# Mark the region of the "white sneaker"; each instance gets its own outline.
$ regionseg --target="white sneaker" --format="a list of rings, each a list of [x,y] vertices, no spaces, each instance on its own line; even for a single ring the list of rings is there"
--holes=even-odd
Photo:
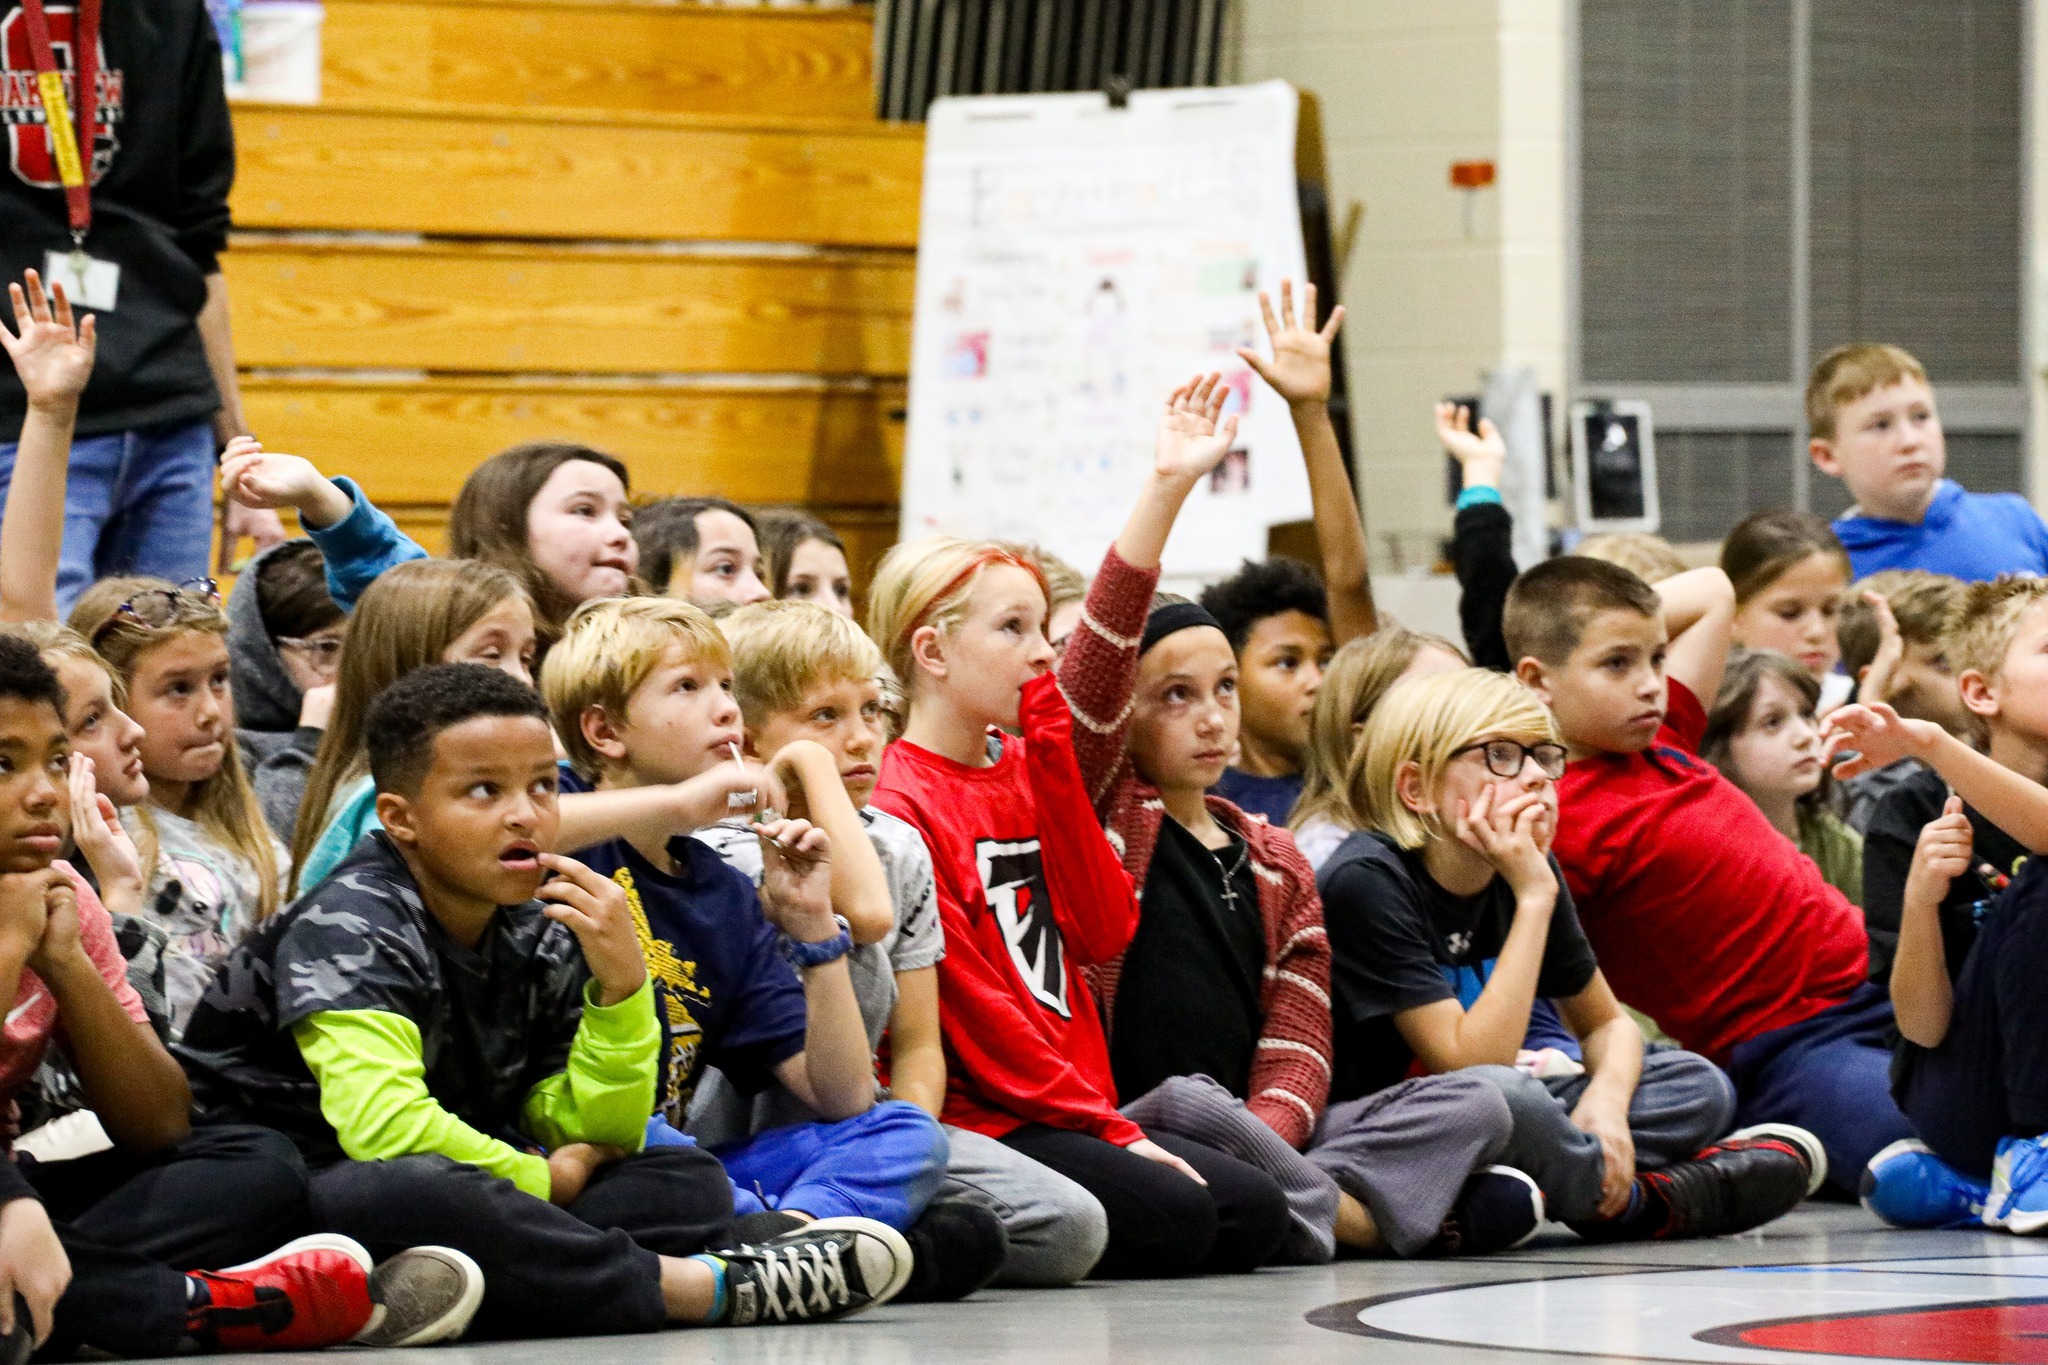
[[[377,1266],[370,1276],[370,1294],[376,1306],[369,1324],[354,1339],[354,1344],[378,1348],[399,1348],[421,1346],[460,1338],[480,1306],[485,1288],[484,1275],[473,1259],[457,1249],[426,1245],[401,1252]]]

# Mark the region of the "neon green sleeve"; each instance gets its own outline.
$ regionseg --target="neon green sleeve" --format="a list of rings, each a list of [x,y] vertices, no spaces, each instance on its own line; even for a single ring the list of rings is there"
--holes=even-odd
[[[523,1108],[524,1130],[549,1149],[576,1142],[599,1144],[637,1153],[644,1145],[646,1127],[653,1112],[659,1072],[661,1041],[650,976],[634,994],[611,1006],[597,1005],[595,980],[585,986],[583,1013],[563,1070],[541,1082],[529,1092]]]
[[[462,1122],[433,1099],[424,1082],[423,1049],[414,1021],[386,1010],[320,1011],[293,1027],[293,1037],[320,1088],[321,1113],[335,1130],[345,1155],[356,1160],[379,1160],[426,1153],[439,1154],[513,1181],[523,1191],[546,1201],[551,1193],[551,1179],[545,1159],[523,1152]]]

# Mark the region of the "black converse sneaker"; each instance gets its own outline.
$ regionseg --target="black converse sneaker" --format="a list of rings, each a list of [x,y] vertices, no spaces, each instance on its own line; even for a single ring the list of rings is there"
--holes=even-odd
[[[375,1306],[370,1324],[354,1338],[354,1344],[378,1348],[420,1347],[461,1337],[482,1302],[485,1286],[482,1270],[467,1254],[449,1247],[423,1246],[403,1251],[379,1264],[369,1277],[370,1293]]]
[[[1661,1198],[1668,1210],[1667,1222],[1655,1236],[1666,1239],[1719,1236],[1750,1230],[1789,1212],[1807,1196],[1815,1165],[1805,1144],[1787,1134],[1749,1130],[1712,1144],[1691,1158],[1639,1176],[1646,1190]]]
[[[888,1301],[900,1292],[910,1277],[914,1258],[903,1235],[874,1219],[847,1217],[817,1220],[767,1242],[709,1253],[726,1264],[727,1299],[720,1323],[737,1326],[773,1323],[826,1322],[848,1317]]]

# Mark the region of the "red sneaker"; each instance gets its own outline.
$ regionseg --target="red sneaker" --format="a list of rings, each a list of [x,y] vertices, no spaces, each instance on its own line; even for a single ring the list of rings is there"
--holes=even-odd
[[[187,1333],[219,1350],[298,1350],[323,1348],[348,1342],[367,1326],[374,1311],[368,1284],[373,1261],[365,1248],[348,1238],[328,1233],[296,1239],[257,1261],[221,1270],[187,1272],[205,1290],[206,1303],[194,1302],[188,1313]]]

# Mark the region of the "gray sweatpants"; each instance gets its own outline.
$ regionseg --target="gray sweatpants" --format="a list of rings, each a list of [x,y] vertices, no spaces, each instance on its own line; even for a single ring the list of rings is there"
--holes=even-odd
[[[1279,1182],[1288,1199],[1292,1227],[1278,1259],[1286,1263],[1313,1264],[1331,1261],[1335,1253],[1334,1225],[1340,1188],[1364,1205],[1396,1255],[1414,1256],[1434,1239],[1472,1172],[1498,1160],[1511,1134],[1512,1118],[1498,1089],[1483,1082],[1457,1075],[1405,1081],[1369,1097],[1328,1106],[1305,1153],[1295,1151],[1218,1083],[1205,1076],[1175,1077],[1122,1109],[1143,1127],[1178,1134],[1260,1167]]]
[[[948,1125],[950,1155],[940,1197],[969,1198],[998,1214],[1009,1240],[1009,1253],[993,1284],[1003,1287],[1061,1287],[1079,1282],[1093,1269],[1108,1243],[1107,1215],[1096,1197],[1078,1183],[991,1137]]]
[[[1507,1066],[1479,1066],[1458,1074],[1482,1078],[1500,1090],[1513,1116],[1513,1133],[1502,1162],[1530,1174],[1544,1194],[1550,1219],[1569,1222],[1596,1218],[1605,1163],[1598,1139],[1572,1125],[1569,1115],[1590,1082],[1584,1075],[1542,1081]],[[1654,1170],[1688,1158],[1731,1129],[1736,1101],[1733,1084],[1718,1067],[1697,1054],[1673,1049],[1647,1052],[1629,1114],[1638,1170]]]

